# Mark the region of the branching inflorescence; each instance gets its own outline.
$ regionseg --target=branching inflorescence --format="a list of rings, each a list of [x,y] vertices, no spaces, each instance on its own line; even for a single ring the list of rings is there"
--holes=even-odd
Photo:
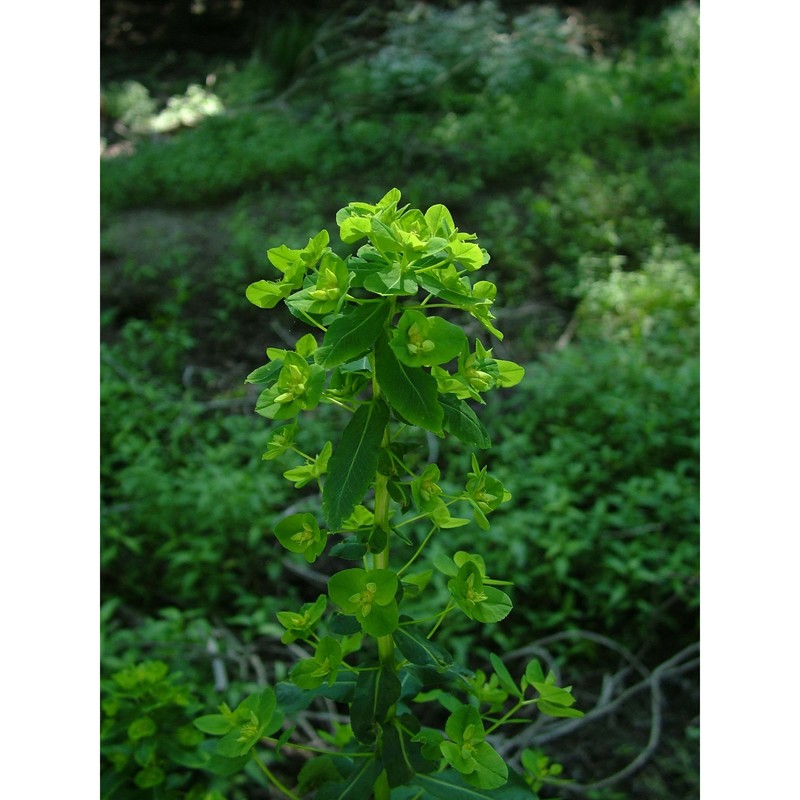
[[[278,614],[287,644],[302,640],[314,653],[294,665],[288,681],[195,721],[200,730],[220,737],[208,768],[230,774],[254,758],[274,787],[290,799],[313,793],[318,799],[533,797],[532,781],[513,772],[490,742],[495,731],[531,706],[554,717],[579,717],[570,688],[558,687],[552,672],[545,675],[537,659],[530,661],[519,680],[514,679],[499,657],[492,655],[490,676],[460,664],[433,638],[449,614],[462,614],[480,624],[496,624],[513,608],[504,581],[490,577],[482,554],[462,551],[434,558],[432,566],[445,576],[449,595],[437,613],[414,617],[415,600],[430,582],[434,569],[419,570],[430,542],[441,532],[473,523],[487,531],[491,514],[511,496],[473,453],[463,491],[447,493],[436,463],[421,464],[413,443],[420,432],[453,437],[480,451],[490,448],[490,435],[467,401],[482,403],[485,392],[516,385],[524,375],[522,366],[498,358],[478,339],[471,343],[462,328],[445,317],[461,311],[478,321],[490,335],[503,339],[491,310],[497,290],[493,282],[471,279],[490,259],[473,234],[460,233],[446,207],[437,204],[424,211],[399,205],[400,192],[394,188],[377,203],[352,202],[336,214],[342,241],[359,249],[343,259],[329,247],[329,234],[324,229],[299,250],[282,245],[268,251],[269,262],[283,275],[277,280],[260,280],[246,289],[249,300],[267,310],[283,302],[297,319],[313,328],[289,350],[268,348],[268,363],[251,372],[246,382],[263,386],[255,411],[271,420],[288,421],[271,436],[264,460],[298,453],[305,462],[283,472],[298,488],[316,481],[322,493],[321,513],[290,513],[273,528],[280,545],[312,563],[324,552],[355,564],[332,575],[317,601]],[[348,707],[350,726],[328,751],[293,741],[294,729],[283,722],[320,696]],[[341,435],[312,457],[298,447],[299,413],[332,403],[351,415]],[[314,755],[301,770],[296,789],[288,788],[269,768],[286,744]]]

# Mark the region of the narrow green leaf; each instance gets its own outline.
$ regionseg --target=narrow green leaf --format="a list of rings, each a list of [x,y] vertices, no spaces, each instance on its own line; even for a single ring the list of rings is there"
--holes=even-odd
[[[521,781],[516,781],[494,789],[486,789],[469,786],[458,773],[453,770],[447,770],[430,775],[418,774],[411,783],[427,791],[430,795],[438,800],[536,800],[536,795]]]
[[[318,364],[326,368],[334,367],[352,360],[369,350],[382,330],[389,314],[390,300],[373,303],[365,303],[354,310],[334,320],[326,332],[322,345],[315,352],[315,358]]]
[[[343,782],[335,784],[326,784],[316,794],[317,800],[362,800],[371,796],[375,781],[383,768],[382,763],[375,758],[359,758],[353,770]]]
[[[384,723],[389,710],[397,701],[400,695],[400,682],[392,669],[382,667],[375,670],[367,670],[359,673],[351,708],[351,723],[354,733],[359,740],[366,743],[374,742],[376,736],[375,726]]]
[[[348,560],[360,560],[367,552],[367,547],[365,543],[359,541],[354,537],[350,537],[338,543],[329,550],[329,555]]]
[[[502,686],[511,694],[521,699],[523,695],[519,687],[514,681],[508,670],[502,660],[496,654],[490,653],[490,660],[495,673]]]
[[[346,427],[329,462],[327,477],[323,487],[323,512],[331,532],[339,530],[343,521],[348,518],[367,491],[376,471],[380,444],[389,418],[388,407],[379,399],[358,409]]]
[[[444,411],[438,400],[437,380],[421,368],[408,367],[397,360],[385,337],[380,337],[376,344],[376,376],[379,384],[390,404],[404,419],[413,424],[440,435],[444,418]]]
[[[579,718],[584,716],[584,712],[577,709],[554,704],[545,700],[539,699],[536,705],[541,712],[549,716],[561,718]]]
[[[422,756],[422,747],[420,743],[412,741],[404,731],[392,720],[391,724],[384,727],[382,737],[382,758],[387,774],[390,787],[405,785],[418,773],[432,771],[435,765]]]
[[[549,683],[536,681],[532,684],[543,700],[562,706],[572,706],[576,701],[569,690],[561,688]]]
[[[473,410],[466,402],[451,395],[442,395],[439,399],[444,412],[444,429],[465,443],[474,445],[482,449],[487,449],[492,445],[487,431]]]
[[[446,668],[453,663],[453,657],[442,647],[429,640],[412,626],[404,624],[393,633],[394,640],[402,655],[412,663],[422,666],[432,666],[438,669]]]
[[[385,766],[390,787],[400,786],[409,782],[417,773],[412,763],[408,747],[411,743],[404,740],[404,735],[392,724],[384,728],[382,738],[382,759]]]
[[[258,368],[250,373],[245,380],[245,383],[258,384],[268,383],[276,378],[280,372],[283,365],[282,359],[271,361],[271,362]]]

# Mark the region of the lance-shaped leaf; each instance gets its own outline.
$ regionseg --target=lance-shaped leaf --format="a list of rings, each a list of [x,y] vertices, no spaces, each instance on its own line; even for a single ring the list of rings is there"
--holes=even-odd
[[[245,380],[245,383],[257,384],[270,383],[276,379],[283,365],[283,358],[271,361],[267,364],[259,367],[250,373]]]
[[[314,352],[316,362],[327,369],[350,361],[367,352],[372,346],[385,325],[390,310],[390,301],[386,300],[374,303],[365,303],[333,321],[326,333],[322,345]]]
[[[393,633],[393,638],[402,655],[410,662],[417,665],[434,667],[438,670],[443,670],[453,664],[453,658],[444,648],[428,639],[413,626],[404,624]],[[405,621],[410,618],[404,617]]]
[[[384,723],[391,708],[399,699],[401,687],[394,669],[384,666],[378,668],[362,671],[358,676],[350,712],[353,732],[360,741],[367,743],[375,741],[377,733],[376,726]]]
[[[421,368],[409,367],[399,362],[384,337],[380,337],[376,343],[375,358],[375,367],[377,380],[389,403],[405,419],[412,424],[441,435],[444,413],[438,399],[437,381]]]
[[[436,764],[424,758],[422,754],[422,745],[418,742],[412,740],[397,719],[392,719],[389,724],[383,727],[382,740],[382,757],[390,787],[405,785],[418,773],[431,771],[435,768]],[[419,729],[418,721],[415,728]]]
[[[523,695],[519,688],[513,679],[503,661],[495,654],[491,652],[490,658],[494,671],[500,683],[506,691],[522,700]]]
[[[439,397],[444,413],[444,429],[465,443],[474,445],[482,449],[490,448],[491,444],[489,436],[486,429],[470,406],[464,401],[450,395],[443,395]]]
[[[324,785],[315,795],[316,800],[363,800],[372,796],[372,792],[375,782],[384,767],[378,758],[358,758],[344,781],[333,784],[329,783]]]
[[[429,774],[419,774],[413,779],[412,784],[418,786],[426,791],[426,795],[437,800],[536,800],[536,796],[522,779],[510,773],[516,779],[512,785],[511,780],[504,785],[493,789],[485,789],[471,786],[466,783],[463,777],[453,770],[449,769],[439,773]]]
[[[328,463],[327,478],[323,487],[323,512],[331,531],[340,530],[343,521],[350,516],[369,488],[376,471],[380,446],[389,417],[388,407],[379,399],[357,409],[344,431]]]

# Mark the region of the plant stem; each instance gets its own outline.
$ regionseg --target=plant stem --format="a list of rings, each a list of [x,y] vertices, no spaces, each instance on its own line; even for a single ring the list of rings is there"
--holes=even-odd
[[[283,794],[291,800],[300,800],[299,796],[294,793],[279,780],[269,769],[263,762],[260,757],[256,756],[255,760],[270,782]]]
[[[536,701],[533,700],[519,700],[515,706],[487,729],[484,731],[487,735],[511,718],[515,713],[525,706],[530,705]]]
[[[441,624],[445,617],[449,612],[455,608],[455,604],[451,601],[441,613],[438,620],[434,626],[428,634],[426,638],[430,640],[433,636],[438,628]]]
[[[434,525],[409,561],[397,572],[398,578],[409,568],[422,552],[424,548],[437,529],[437,525]]]
[[[375,569],[389,569],[390,551],[390,530],[388,522],[389,510],[388,477],[377,472],[375,482],[375,507],[374,518],[375,526],[386,532],[387,536],[387,542],[385,548],[380,552],[374,554],[373,564]],[[394,649],[392,635],[377,637],[378,650],[380,661],[384,664],[394,666],[393,648]],[[388,426],[383,440],[388,439]]]

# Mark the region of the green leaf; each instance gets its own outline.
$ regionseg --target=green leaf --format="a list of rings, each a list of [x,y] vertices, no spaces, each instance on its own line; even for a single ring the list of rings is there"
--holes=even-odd
[[[269,735],[280,727],[283,715],[276,713],[276,696],[271,687],[265,687],[261,693],[249,696],[241,702],[233,713],[234,728],[217,743],[217,754],[228,758],[242,756],[248,753],[263,736]]]
[[[275,379],[280,372],[282,365],[282,360],[274,360],[269,363],[258,368],[250,373],[245,380],[245,383],[258,384],[267,383]]]
[[[458,356],[467,345],[466,336],[461,328],[438,316],[428,316],[417,310],[407,310],[402,314],[390,344],[399,362],[411,367],[430,366],[443,364]]]
[[[165,772],[159,766],[151,766],[137,772],[135,778],[135,782],[138,787],[142,789],[147,789],[155,787],[165,780]]]
[[[344,431],[329,462],[327,477],[323,487],[323,512],[331,531],[339,530],[343,521],[350,516],[369,488],[376,471],[380,445],[389,417],[388,407],[379,399],[358,408]]]
[[[372,272],[363,278],[363,284],[364,288],[376,294],[384,296],[401,295],[415,295],[418,291],[418,285],[411,270],[402,268],[399,263],[392,263],[388,268]]]
[[[395,573],[388,569],[382,569],[366,571],[359,568],[344,569],[332,576],[328,583],[330,597],[345,613],[355,615],[365,632],[376,637],[392,634],[398,624],[398,609],[395,597],[398,587],[398,581]]]
[[[382,759],[386,769],[389,786],[393,787],[405,785],[413,778],[417,771],[413,765],[409,748],[411,744],[406,735],[392,723],[383,729],[382,740]]]
[[[499,386],[505,388],[512,387],[520,383],[525,374],[524,368],[514,362],[504,360],[496,359],[499,373],[497,382]]]
[[[461,565],[456,576],[448,582],[448,589],[459,607],[471,619],[484,623],[493,623],[502,620],[510,613],[512,606],[510,598],[499,590],[491,586],[484,585],[480,569],[474,561],[467,561]]]
[[[341,782],[342,775],[335,766],[333,757],[327,755],[314,757],[305,762],[298,775],[297,792],[304,796],[317,789],[327,784]]]
[[[338,543],[330,549],[329,555],[347,560],[360,560],[368,551],[366,543],[362,542],[352,536]]]
[[[390,404],[404,419],[413,424],[440,435],[442,431],[444,412],[439,402],[437,382],[431,375],[420,368],[408,367],[397,360],[385,337],[380,337],[377,342],[375,351],[376,359],[376,376],[379,384]]]
[[[542,699],[550,703],[568,707],[574,705],[575,700],[571,693],[568,689],[561,688],[549,683],[544,683],[536,681],[532,683],[533,686],[540,695]]]
[[[316,800],[362,800],[371,796],[374,784],[383,768],[382,763],[375,758],[358,758],[353,770],[343,782],[324,785],[316,794]]]
[[[384,300],[376,303],[365,303],[333,321],[326,333],[321,347],[316,350],[314,355],[317,363],[326,368],[334,367],[352,360],[369,350],[383,329],[389,314],[390,301]]]
[[[367,236],[370,232],[371,228],[370,223],[370,218],[353,216],[345,219],[340,223],[340,237],[342,241],[348,244],[352,244]]]
[[[383,606],[379,605],[373,605],[369,613],[363,615],[359,612],[355,615],[361,623],[363,630],[370,635],[377,638],[391,634],[398,626],[399,620],[399,613],[397,603],[393,600],[388,604]]]
[[[464,779],[452,769],[429,775],[419,774],[413,779],[412,784],[420,787],[438,800],[536,800],[536,797],[526,785],[520,781],[515,781],[513,786],[506,785],[493,789],[485,789],[471,786],[466,784]]]
[[[203,715],[193,721],[194,726],[203,732],[213,735],[226,735],[235,725],[232,717],[219,714]]]
[[[429,640],[411,625],[402,625],[393,634],[393,638],[402,655],[412,663],[422,666],[430,666],[440,669],[444,669],[453,664],[453,658],[445,649]]]
[[[330,617],[329,624],[330,633],[347,636],[360,632],[361,628],[359,622],[352,616],[336,612]]]
[[[332,684],[335,680],[338,668],[342,661],[342,649],[340,644],[334,639],[330,637],[323,637],[318,644],[314,657],[300,661],[295,665],[290,674],[292,682],[300,688],[310,690],[318,687],[325,683]]]
[[[459,241],[454,241],[449,244],[448,249],[459,262],[470,271],[474,271],[479,269],[489,261],[488,253],[477,245],[477,244]]]
[[[408,734],[400,728],[396,720],[392,720],[390,724],[383,728],[382,739],[382,758],[386,771],[390,787],[405,785],[418,773],[431,771],[436,765],[423,757],[421,744],[409,738]]]
[[[248,300],[259,308],[268,309],[274,308],[281,300],[289,296],[294,288],[291,283],[281,282],[268,282],[264,280],[260,280],[249,285],[246,290],[246,296]]]
[[[129,726],[127,732],[130,739],[135,741],[141,739],[151,736],[157,732],[157,726],[155,721],[151,717],[145,716],[135,719]]]
[[[441,237],[449,240],[450,236],[455,232],[455,225],[451,214],[447,208],[441,204],[437,204],[430,207],[424,214],[431,237]]]
[[[493,789],[503,785],[508,777],[508,769],[502,757],[484,740],[485,734],[480,713],[474,706],[465,705],[458,708],[448,719],[445,726],[446,733],[452,741],[442,743],[440,747],[444,757],[471,785],[485,789]]]
[[[278,270],[285,274],[290,273],[297,268],[297,264],[303,264],[300,257],[301,251],[289,248],[286,244],[271,248],[267,252],[267,258]]]
[[[542,699],[539,699],[536,704],[538,709],[543,713],[549,716],[561,718],[579,718],[584,716],[584,712],[577,709],[555,704]]]
[[[353,732],[361,742],[370,743],[376,740],[375,726],[384,722],[390,709],[400,697],[400,683],[393,669],[382,666],[377,669],[361,671],[357,677],[356,686],[350,713]]]
[[[482,449],[490,448],[491,444],[488,432],[470,406],[464,401],[449,395],[442,395],[439,399],[444,412],[444,429],[465,443],[474,445]]]
[[[537,682],[545,683],[545,676],[540,663],[537,659],[533,659],[527,664],[524,675],[527,681],[532,685]]]
[[[251,757],[249,753],[238,757],[225,757],[213,753],[204,767],[205,769],[220,777],[229,777],[240,771],[250,762]]]
[[[277,524],[274,531],[276,536],[283,546],[291,552],[302,554],[310,564],[323,552],[327,542],[327,531],[321,530],[312,514],[308,513],[298,513],[286,517]]]
[[[490,660],[495,673],[504,689],[505,689],[511,694],[521,699],[523,695],[519,687],[514,681],[508,670],[502,660],[496,654],[490,653]]]

